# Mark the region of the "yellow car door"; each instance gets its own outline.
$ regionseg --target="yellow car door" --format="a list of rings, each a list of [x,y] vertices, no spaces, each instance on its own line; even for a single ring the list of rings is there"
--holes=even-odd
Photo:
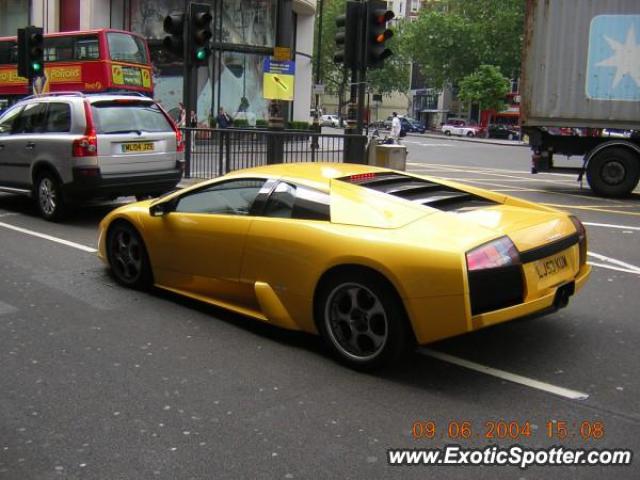
[[[255,303],[253,291],[241,285],[239,279],[247,232],[253,219],[250,214],[252,204],[265,183],[265,179],[236,179],[208,185],[179,197],[170,212],[152,219],[149,226],[153,240],[149,242],[149,249],[154,269],[155,280],[158,285],[237,306],[254,309]]]

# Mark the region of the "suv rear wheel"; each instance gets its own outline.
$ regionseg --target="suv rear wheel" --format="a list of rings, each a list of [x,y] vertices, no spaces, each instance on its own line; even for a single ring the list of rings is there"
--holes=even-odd
[[[49,172],[45,172],[38,175],[34,187],[34,197],[38,210],[43,218],[50,221],[56,221],[61,219],[66,211],[66,208],[60,187],[60,183],[54,174]]]

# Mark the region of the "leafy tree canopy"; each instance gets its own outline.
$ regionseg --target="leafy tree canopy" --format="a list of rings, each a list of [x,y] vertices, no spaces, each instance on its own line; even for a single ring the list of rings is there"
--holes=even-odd
[[[463,78],[459,83],[459,91],[458,95],[460,99],[466,102],[478,103],[481,110],[488,109],[499,111],[503,110],[505,105],[504,98],[509,91],[510,83],[508,79],[501,73],[499,68],[492,65],[480,65],[480,67],[473,73]]]
[[[423,8],[416,21],[409,23],[403,37],[403,49],[415,61],[432,86],[440,86],[447,81],[457,84],[461,79],[475,71],[481,64],[496,65],[508,76],[518,76],[520,68],[520,54],[523,36],[523,22],[525,6],[525,0],[441,0],[436,6]]]

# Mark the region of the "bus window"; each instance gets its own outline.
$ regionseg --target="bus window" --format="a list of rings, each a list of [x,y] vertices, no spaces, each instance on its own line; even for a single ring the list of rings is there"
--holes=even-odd
[[[74,60],[95,60],[99,59],[99,44],[97,36],[83,36],[81,37],[76,37],[74,47]]]
[[[17,46],[15,41],[0,41],[0,65],[13,64],[17,64]]]
[[[53,37],[44,39],[44,62],[69,61],[73,59],[72,37]]]
[[[147,53],[144,43],[140,38],[125,33],[113,32],[108,32],[107,36],[110,55],[111,60],[143,64],[148,64]]]

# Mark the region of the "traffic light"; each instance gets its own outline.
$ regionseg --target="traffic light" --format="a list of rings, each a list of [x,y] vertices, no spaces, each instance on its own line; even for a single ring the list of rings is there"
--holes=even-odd
[[[387,10],[387,2],[380,0],[370,0],[367,2],[365,44],[365,57],[364,62],[368,68],[376,68],[381,67],[385,59],[393,55],[392,51],[385,47],[385,42],[393,36],[393,32],[386,28],[386,23],[395,17],[394,11]]]
[[[341,64],[348,68],[360,68],[362,62],[360,45],[358,40],[360,27],[362,23],[364,8],[364,4],[354,1],[348,1],[346,4],[346,13],[336,17],[336,24],[337,28],[335,36],[336,51],[334,55],[334,63]]]
[[[43,27],[29,26],[22,29],[18,29],[18,75],[22,77],[26,78],[30,81],[37,77],[44,75],[44,62]]]
[[[212,18],[211,9],[209,5],[203,4],[191,3],[189,13],[189,26],[190,38],[189,53],[192,63],[196,66],[200,66],[207,65],[210,52],[210,47],[209,42],[212,37]]]
[[[163,39],[163,45],[165,49],[182,59],[184,58],[184,34],[185,14],[181,12],[177,12],[166,16],[163,23],[163,28],[166,34],[170,34]]]

